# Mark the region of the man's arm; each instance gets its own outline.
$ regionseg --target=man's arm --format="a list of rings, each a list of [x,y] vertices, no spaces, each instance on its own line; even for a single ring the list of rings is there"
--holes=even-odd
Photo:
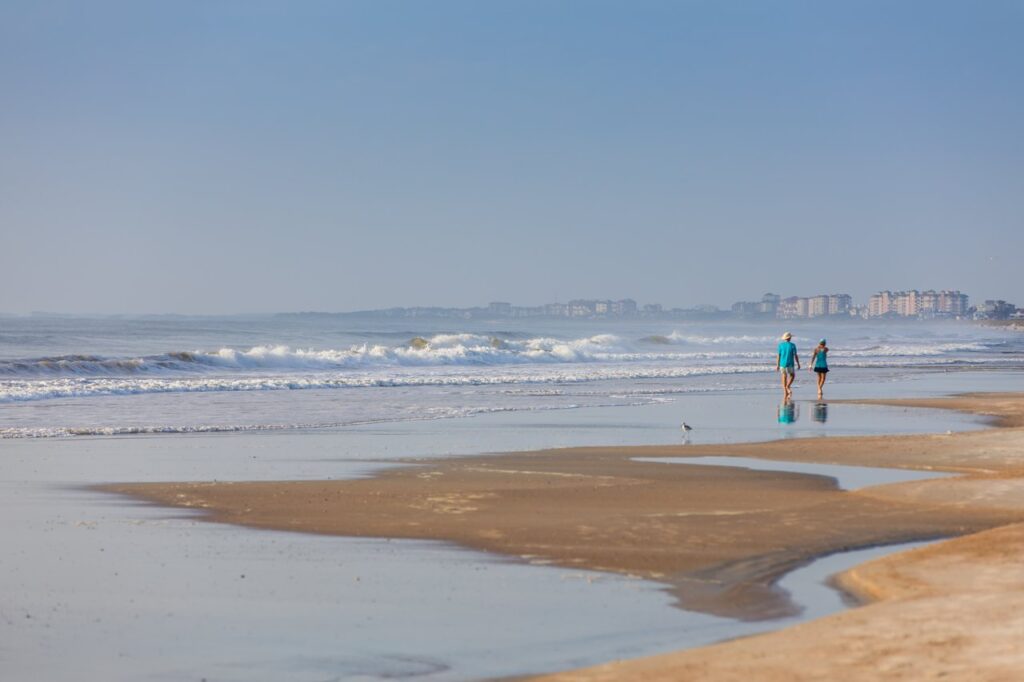
[[[776,368],[778,371],[781,367],[781,351],[777,353]]]
[[[794,358],[796,365],[797,369],[801,369],[801,365],[798,354],[794,349]]]

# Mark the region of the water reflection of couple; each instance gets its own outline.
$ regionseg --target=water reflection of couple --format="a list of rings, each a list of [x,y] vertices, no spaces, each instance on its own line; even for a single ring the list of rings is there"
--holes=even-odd
[[[778,408],[778,422],[781,424],[791,424],[796,422],[799,416],[799,412],[797,408],[797,403],[790,401],[784,401]],[[812,418],[815,422],[822,423],[826,423],[828,418],[828,403],[820,402],[814,405],[812,414]]]

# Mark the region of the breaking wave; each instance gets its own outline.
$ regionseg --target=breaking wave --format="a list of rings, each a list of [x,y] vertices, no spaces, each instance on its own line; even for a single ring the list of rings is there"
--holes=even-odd
[[[664,338],[666,343],[682,345],[755,345],[771,347],[771,345],[778,342],[777,338],[773,336],[737,335],[710,336],[687,334],[674,331],[666,337],[648,337],[652,338]]]
[[[573,339],[463,333],[437,334],[428,338],[410,336],[398,344],[364,343],[338,349],[294,348],[284,345],[257,345],[246,349],[225,347],[211,351],[179,351],[134,357],[77,354],[0,361],[0,404],[48,399],[168,393],[275,391],[407,386],[551,385],[626,379],[672,379],[696,376],[742,374],[771,371],[775,358],[774,338],[765,336],[702,336],[673,332],[669,335],[630,340],[608,333]],[[836,366],[883,367],[986,364],[994,362],[995,343],[887,340],[831,350],[830,359]],[[1021,358],[1005,357],[998,361],[1013,363]]]
[[[685,362],[707,360],[771,360],[774,356],[773,338],[742,336],[704,337],[674,333],[670,335],[641,339],[638,348],[615,335],[605,334],[570,340],[543,337],[520,339],[467,334],[441,334],[428,338],[414,337],[401,345],[361,344],[342,349],[294,349],[285,345],[258,345],[248,349],[222,348],[212,351],[180,351],[137,357],[106,357],[94,355],[70,355],[0,361],[0,378],[149,376],[170,377],[191,374],[230,374],[275,371],[310,372],[412,367],[481,366],[582,363]],[[833,350],[831,358],[858,357],[890,358],[911,357],[936,357],[954,353],[990,351],[986,343],[968,343],[915,343],[879,345]],[[651,345],[666,346],[652,353]],[[723,350],[715,347],[738,347],[743,349]],[[688,347],[677,351],[673,346]]]
[[[601,335],[566,341],[552,338],[508,339],[470,334],[441,334],[427,339],[416,337],[396,346],[363,344],[341,349],[294,349],[285,345],[260,345],[247,349],[223,348],[213,351],[181,351],[149,356],[113,358],[90,355],[72,355],[0,361],[0,376],[54,376],[169,375],[184,373],[232,372],[258,370],[332,370],[411,366],[489,365],[628,360],[632,358],[657,359],[657,355],[632,353],[613,335]]]
[[[365,373],[322,373],[303,375],[274,375],[235,377],[225,376],[194,378],[134,378],[124,377],[2,381],[0,385],[0,402],[15,402],[46,399],[162,393],[181,393],[329,389],[387,387],[448,386],[487,386],[491,385],[579,383],[613,379],[661,379],[703,375],[763,372],[771,368],[765,365],[740,366],[652,367],[607,367],[584,371],[539,371],[508,373],[492,373],[488,372],[371,374]]]
[[[170,393],[236,392],[345,389],[432,386],[436,387],[576,384],[608,380],[674,379],[702,376],[747,374],[770,372],[775,367],[765,361],[747,364],[725,365],[668,366],[651,364],[568,367],[557,370],[530,369],[513,372],[464,371],[456,372],[345,373],[275,374],[256,376],[160,377],[71,377],[54,379],[0,380],[0,403],[20,402],[47,399]],[[968,366],[1002,364],[1024,364],[1024,358],[1006,359],[984,358],[965,360],[946,358],[920,358],[896,363],[890,359],[878,361],[846,361],[842,366],[867,368]]]

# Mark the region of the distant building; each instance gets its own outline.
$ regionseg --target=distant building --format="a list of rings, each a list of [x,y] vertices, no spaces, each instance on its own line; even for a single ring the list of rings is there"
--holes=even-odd
[[[1016,306],[1003,300],[987,300],[978,306],[974,314],[975,319],[986,319],[1001,320],[1010,319],[1017,311]]]
[[[918,293],[917,298],[916,313],[918,317],[926,318],[939,317],[961,317],[967,313],[967,296],[957,291],[950,291],[946,290],[939,292],[928,290]]]
[[[915,290],[893,292],[888,290],[876,293],[869,300],[868,311],[869,317],[895,316],[928,318],[933,317],[962,317],[968,312],[968,297],[957,290],[945,290],[938,292],[931,290],[922,292]]]
[[[568,316],[573,317],[586,317],[593,316],[596,312],[595,301],[589,300],[572,300],[567,304],[568,310]]]
[[[738,316],[749,317],[757,316],[768,317],[775,317],[779,306],[780,296],[776,294],[766,293],[760,301],[741,301],[734,303],[731,307],[732,313]]]
[[[546,306],[534,306],[530,307],[522,306],[514,306],[512,309],[512,316],[517,318],[538,317],[546,315]]]
[[[636,315],[638,308],[637,302],[632,299],[624,299],[613,302],[611,309],[613,314],[621,316],[632,316]]]
[[[888,291],[882,291],[871,296],[868,305],[868,313],[869,317],[881,317],[892,313],[892,292]]]
[[[761,305],[759,302],[745,301],[741,301],[733,304],[730,311],[739,316],[751,316],[760,314],[761,310]]]
[[[916,289],[904,292],[895,298],[895,311],[897,315],[905,317],[917,316],[919,309],[919,293]]]
[[[642,309],[642,314],[650,316],[658,316],[663,314],[663,306],[660,304],[645,304]]]
[[[961,317],[966,315],[968,310],[968,296],[956,290],[944,290],[939,293],[938,312],[943,315],[954,317]]]
[[[491,302],[488,307],[488,310],[491,314],[501,316],[510,316],[512,313],[512,305],[507,302]]]
[[[780,319],[788,319],[803,318],[808,316],[809,304],[809,299],[795,296],[785,298],[780,301],[777,311],[777,317]]]
[[[821,294],[810,297],[801,297],[795,296],[783,298],[776,294],[768,293],[758,302],[742,301],[735,303],[732,307],[733,314],[746,317],[759,316],[783,319],[810,318],[828,316],[849,316],[853,307],[851,295],[845,294]]]
[[[937,316],[939,311],[939,303],[940,297],[938,293],[933,290],[928,290],[920,293],[918,297],[918,317],[929,318]]]
[[[828,315],[850,315],[853,307],[852,298],[849,294],[832,294],[828,296]]]
[[[571,301],[567,304],[550,304],[546,307],[549,315],[576,317],[615,317],[636,316],[638,309],[637,301],[631,299],[624,299],[616,301],[608,300],[577,299]]]
[[[767,315],[775,316],[781,299],[779,295],[771,293],[765,293],[758,305],[758,312]]]
[[[550,316],[564,317],[569,315],[569,307],[567,304],[557,303],[550,303],[544,306],[545,315]]]
[[[817,317],[829,315],[829,295],[817,295],[807,299],[807,317]]]

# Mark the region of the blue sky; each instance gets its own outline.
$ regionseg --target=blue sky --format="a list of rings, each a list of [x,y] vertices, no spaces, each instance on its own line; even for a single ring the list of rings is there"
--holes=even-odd
[[[1024,245],[1024,3],[1020,2],[374,2],[4,2],[0,7],[0,312],[244,312],[351,309],[400,305],[472,305],[500,299],[526,304],[581,297],[628,297],[670,305],[727,304],[771,290],[787,295],[846,290],[860,300],[879,288],[961,288],[975,299],[1001,297],[1024,305],[1020,260]]]

